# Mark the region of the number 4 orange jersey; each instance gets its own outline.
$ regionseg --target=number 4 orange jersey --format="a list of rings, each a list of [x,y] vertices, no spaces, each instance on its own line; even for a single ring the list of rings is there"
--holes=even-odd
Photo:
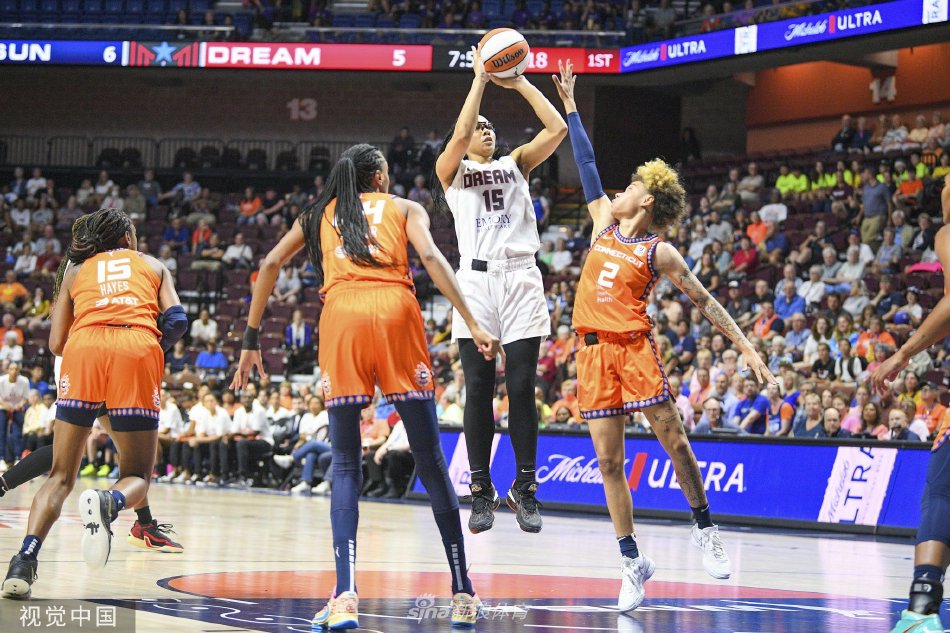
[[[577,290],[573,315],[573,328],[580,333],[596,332],[615,333],[643,332],[651,330],[651,323],[646,311],[650,293],[658,278],[653,263],[656,247],[661,241],[659,237],[653,234],[640,238],[625,238],[619,231],[619,225],[615,224],[602,231],[594,240],[584,266]]]
[[[85,327],[109,325],[140,327],[159,334],[156,321],[159,310],[157,300],[161,279],[140,253],[127,249],[116,249],[95,255],[83,262],[70,288],[70,295],[74,303],[74,319],[69,335]]]

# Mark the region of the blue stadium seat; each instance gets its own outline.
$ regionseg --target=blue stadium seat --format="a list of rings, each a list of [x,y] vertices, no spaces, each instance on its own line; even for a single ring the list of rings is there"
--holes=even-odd
[[[144,0],[125,0],[125,14],[131,16],[140,16],[144,13],[145,5]]]
[[[360,28],[371,28],[375,26],[376,19],[375,15],[369,14],[361,14],[356,16],[354,23],[354,26]]]
[[[164,16],[166,9],[164,0],[148,0],[146,7],[147,7],[147,13],[154,16],[159,15]]]
[[[59,10],[59,0],[41,0],[40,5],[40,11],[43,15],[45,20],[53,21],[58,16]]]
[[[339,27],[352,27],[354,22],[354,16],[346,14],[338,14],[333,16],[332,21],[332,26]]]
[[[420,28],[421,24],[421,16],[417,14],[406,14],[402,16],[399,24],[400,28],[411,29],[415,29]]]
[[[103,12],[103,4],[102,0],[83,0],[82,7],[84,17],[93,16],[97,16]]]
[[[238,33],[242,35],[249,35],[253,30],[253,16],[247,13],[238,13],[233,16],[234,24]]]
[[[81,4],[80,0],[62,0],[61,9],[62,14],[70,16],[77,16],[77,17],[69,21],[74,21],[78,20],[78,14],[81,12]]]
[[[212,4],[211,0],[190,0],[190,11],[193,13],[199,12],[203,13],[210,9]]]
[[[190,14],[189,20],[189,24],[195,26],[201,26],[204,22],[204,16],[203,12],[195,12]]]
[[[113,15],[120,15],[125,11],[122,0],[105,0],[104,11],[106,14]]]
[[[0,16],[2,16],[4,20],[14,20],[17,13],[18,13],[18,9],[16,0],[0,0]]]
[[[39,12],[38,0],[20,0],[19,5],[19,12],[20,16],[29,15],[36,16]]]
[[[188,9],[188,0],[169,0],[167,13],[176,14],[176,16],[179,11]]]
[[[538,16],[542,14],[544,10],[545,6],[544,0],[528,0],[526,4],[526,8],[530,15],[534,16]]]
[[[501,3],[499,0],[486,0],[482,6],[482,10],[485,16],[490,19],[499,16],[502,10]]]
[[[375,26],[378,28],[394,28],[395,24],[392,17],[387,15],[381,15],[376,19]]]
[[[510,20],[506,19],[495,19],[488,22],[487,27],[489,30],[497,28],[501,28],[506,27],[510,25]]]

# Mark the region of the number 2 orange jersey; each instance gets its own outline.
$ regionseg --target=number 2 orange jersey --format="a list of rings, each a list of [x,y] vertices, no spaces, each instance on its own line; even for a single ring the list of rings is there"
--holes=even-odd
[[[70,289],[70,295],[74,304],[74,320],[70,331],[70,335],[84,328],[94,326],[129,326],[146,329],[160,336],[156,321],[159,312],[158,293],[162,280],[140,253],[127,249],[116,249],[95,255],[82,263]]]
[[[612,333],[647,332],[652,326],[646,311],[650,293],[659,276],[652,265],[656,247],[661,241],[659,237],[652,234],[642,238],[625,238],[619,231],[619,225],[615,224],[602,231],[593,242],[578,284],[573,315],[573,327],[579,333],[599,332]]]
[[[374,257],[385,265],[379,267],[365,266],[353,262],[345,252],[342,239],[335,225],[335,212],[336,200],[331,201],[325,209],[320,231],[324,273],[324,284],[319,294],[324,298],[334,287],[351,282],[376,282],[402,284],[412,289],[413,284],[408,264],[406,227],[406,217],[394,201],[392,195],[381,193],[363,193],[361,197],[364,211],[371,233],[379,246],[370,248]]]

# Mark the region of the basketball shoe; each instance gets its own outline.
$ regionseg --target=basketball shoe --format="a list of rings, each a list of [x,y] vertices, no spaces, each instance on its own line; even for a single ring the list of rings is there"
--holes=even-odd
[[[131,545],[153,551],[169,553],[183,553],[183,546],[166,536],[174,531],[171,524],[159,524],[154,519],[149,523],[144,524],[136,520],[131,527],[127,540]]]
[[[717,579],[728,579],[731,575],[731,562],[724,549],[718,529],[716,525],[701,530],[695,523],[691,531],[691,540],[694,546],[703,550],[703,562],[704,568],[708,574]]]
[[[543,522],[538,510],[544,506],[535,497],[538,486],[537,482],[531,481],[518,488],[513,485],[509,490],[506,499],[507,506],[516,513],[516,520],[523,531],[531,533],[537,533],[541,531]]]
[[[358,597],[356,593],[348,591],[330,598],[326,606],[316,613],[312,621],[312,631],[331,630],[345,630],[359,627],[358,618]]]
[[[7,574],[0,590],[3,598],[14,599],[29,599],[31,592],[31,585],[37,578],[37,559],[29,555],[18,553],[11,560]]]
[[[625,612],[633,610],[640,606],[645,596],[644,585],[646,581],[650,579],[655,572],[655,563],[650,559],[642,554],[634,559],[622,555],[621,570],[622,583],[617,605],[618,611]]]
[[[476,534],[489,530],[493,527],[494,519],[494,512],[500,507],[500,499],[495,488],[489,484],[490,490],[483,483],[478,482],[470,484],[472,495],[472,508],[468,525],[471,533]]]
[[[901,619],[890,632],[893,633],[941,633],[945,630],[938,614],[925,615],[904,609],[901,613]]]
[[[96,569],[104,567],[110,555],[112,534],[110,525],[117,512],[112,494],[108,491],[89,489],[80,494],[79,507],[80,520],[83,524],[82,551],[83,557],[89,567]]]
[[[474,628],[477,620],[481,612],[482,604],[477,595],[472,595],[462,592],[453,595],[452,606],[451,623],[453,628]]]

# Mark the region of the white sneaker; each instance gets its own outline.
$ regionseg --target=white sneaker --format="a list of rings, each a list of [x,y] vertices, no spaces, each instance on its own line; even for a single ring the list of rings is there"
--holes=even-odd
[[[178,476],[173,478],[172,481],[174,483],[181,484],[185,483],[188,479],[187,473],[183,472],[178,475]]]
[[[323,481],[311,489],[311,494],[324,495],[330,493],[330,482],[326,481]]]
[[[9,467],[5,460],[0,459],[0,471],[6,472],[9,468]]]
[[[302,481],[291,489],[291,494],[309,494],[311,489],[310,483],[306,481]]]
[[[89,567],[93,569],[100,569],[105,566],[110,554],[112,533],[110,526],[113,500],[111,492],[88,489],[81,494],[79,500],[79,506],[80,521],[83,525],[83,533],[81,546],[83,557]]]
[[[636,609],[642,602],[645,596],[644,583],[652,577],[656,567],[653,561],[641,553],[635,560],[622,555],[621,571],[622,583],[617,605],[618,611],[625,612]]]
[[[294,462],[292,455],[274,455],[273,460],[277,465],[284,469],[288,469],[293,466]]]
[[[693,545],[703,550],[703,566],[707,573],[716,579],[726,579],[730,577],[732,572],[731,562],[724,549],[718,529],[716,525],[701,530],[695,523],[691,531],[691,541]]]

